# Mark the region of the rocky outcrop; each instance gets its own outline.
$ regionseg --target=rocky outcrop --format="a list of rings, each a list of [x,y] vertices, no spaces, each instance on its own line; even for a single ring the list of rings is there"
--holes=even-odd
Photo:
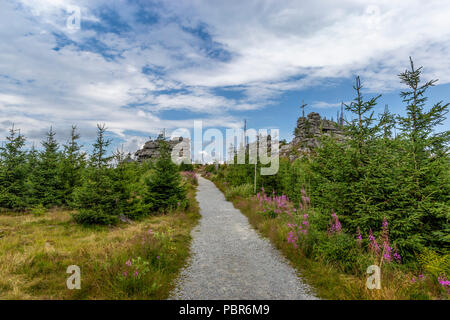
[[[137,161],[141,162],[146,160],[157,159],[160,155],[160,148],[159,139],[150,140],[145,143],[142,149],[138,150],[135,154]],[[170,150],[172,153],[175,147],[177,152],[176,156],[181,157],[186,157],[190,160],[190,139],[185,138],[181,137],[177,137],[167,141]]]
[[[312,150],[320,145],[319,138],[323,135],[327,135],[331,136],[339,141],[343,141],[345,139],[341,125],[333,121],[321,118],[320,114],[314,112],[307,114],[307,117],[302,117],[298,118],[296,127],[294,131],[294,138],[290,143],[285,145],[280,148],[280,154],[288,157],[292,160],[303,154],[309,154]]]

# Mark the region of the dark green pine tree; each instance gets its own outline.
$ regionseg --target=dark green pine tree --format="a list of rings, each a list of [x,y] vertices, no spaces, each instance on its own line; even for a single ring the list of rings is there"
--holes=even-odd
[[[409,89],[400,93],[406,106],[406,116],[398,116],[399,127],[405,142],[403,163],[405,163],[403,175],[410,177],[408,188],[408,197],[412,203],[412,208],[414,220],[411,224],[411,229],[418,232],[419,236],[415,241],[417,249],[424,245],[440,248],[450,245],[450,208],[449,161],[448,154],[450,138],[450,131],[437,132],[438,126],[442,124],[449,109],[449,103],[438,102],[426,110],[427,100],[426,93],[438,80],[433,80],[423,83],[421,81],[422,67],[416,69],[410,57],[410,68],[399,75],[401,81]]]
[[[51,127],[47,135],[47,137],[42,143],[43,150],[39,154],[39,160],[35,169],[33,172],[33,180],[32,184],[33,192],[33,197],[37,200],[37,204],[41,204],[46,207],[57,206],[62,204],[62,189],[60,177],[60,171],[61,155],[59,151],[59,145],[55,138],[55,133]]]
[[[26,182],[26,186],[27,194],[26,192],[27,203],[31,206],[37,205],[38,203],[37,199],[35,198],[33,185],[35,176],[35,171],[38,166],[39,158],[39,151],[35,148],[35,144],[33,143],[30,149],[26,155],[26,176],[27,174]]]
[[[356,117],[351,121],[349,125],[345,127],[348,135],[351,137],[350,141],[354,146],[357,151],[356,156],[357,166],[363,165],[369,155],[367,152],[368,151],[367,144],[373,140],[379,128],[375,123],[374,113],[373,108],[376,106],[377,102],[381,95],[374,97],[369,100],[365,101],[361,92],[363,87],[359,75],[356,79],[356,85],[353,87],[356,92],[356,97],[349,105],[344,104],[346,110],[352,112]]]
[[[23,209],[27,206],[26,197],[26,169],[25,164],[26,154],[22,149],[25,143],[25,137],[13,126],[10,130],[10,135],[6,138],[7,140],[6,144],[0,148],[0,208],[12,209],[19,210]]]
[[[89,165],[84,171],[81,186],[75,188],[73,196],[74,200],[73,205],[79,212],[73,216],[78,223],[85,224],[114,224],[118,222],[118,216],[120,213],[117,209],[116,197],[115,197],[112,178],[113,170],[110,166],[111,157],[107,157],[107,149],[112,140],[105,138],[106,128],[104,125],[97,125],[97,139],[93,146],[93,151],[89,161]]]
[[[78,142],[80,136],[77,130],[76,126],[72,126],[70,139],[66,145],[64,145],[63,158],[60,171],[61,172],[62,198],[63,204],[67,205],[71,205],[73,199],[73,190],[81,184],[81,179],[82,171],[85,165],[85,154],[81,152],[81,146]]]
[[[160,155],[155,164],[154,173],[145,181],[148,188],[147,193],[144,199],[145,204],[153,211],[167,212],[167,211],[180,205],[184,205],[186,201],[186,189],[181,183],[181,176],[179,173],[177,165],[172,161],[170,154],[168,143],[161,139],[159,139],[160,151]]]
[[[353,119],[343,126],[347,139],[340,143],[332,137],[322,136],[322,147],[318,148],[316,161],[312,165],[314,173],[314,179],[318,184],[318,188],[313,188],[313,195],[319,192],[326,193],[323,199],[317,200],[330,210],[339,210],[344,224],[353,228],[352,224],[369,225],[379,219],[375,213],[376,201],[372,195],[373,184],[370,182],[372,174],[377,171],[373,168],[373,156],[376,152],[376,139],[381,129],[374,116],[374,108],[380,95],[371,98],[366,100],[362,93],[363,86],[358,76],[354,88],[356,95],[353,101],[349,104],[344,104],[345,109],[353,114]]]
[[[92,154],[90,158],[90,166],[98,169],[102,169],[107,168],[112,158],[107,156],[107,150],[111,143],[111,140],[105,137],[106,130],[106,126],[97,124],[97,137],[96,141],[93,145],[94,149]]]
[[[115,160],[116,164],[112,171],[112,186],[115,199],[115,203],[118,213],[129,218],[134,219],[141,217],[148,214],[148,210],[145,209],[142,202],[142,196],[145,192],[145,185],[142,184],[141,179],[142,172],[140,167],[141,165],[133,161],[121,150],[117,149],[113,156]]]

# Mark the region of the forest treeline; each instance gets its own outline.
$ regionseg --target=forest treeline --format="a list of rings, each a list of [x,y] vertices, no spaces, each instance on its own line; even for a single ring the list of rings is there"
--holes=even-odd
[[[279,173],[273,176],[257,176],[257,187],[259,191],[263,186],[268,194],[285,195],[298,207],[302,200],[304,187],[317,214],[313,216],[315,228],[326,232],[333,210],[339,217],[344,231],[355,239],[359,229],[365,240],[372,231],[377,236],[381,231],[384,218],[389,222],[391,240],[404,259],[414,258],[415,253],[421,252],[426,248],[447,254],[450,246],[450,194],[449,131],[441,128],[449,109],[449,103],[439,102],[429,107],[427,92],[437,81],[421,82],[422,68],[416,68],[411,59],[409,69],[399,74],[400,81],[408,88],[401,92],[405,110],[404,114],[393,114],[387,109],[377,117],[374,112],[379,96],[366,99],[362,93],[362,85],[358,76],[354,85],[355,99],[344,107],[353,120],[345,122],[342,128],[347,138],[342,143],[330,136],[322,135],[321,145],[308,156],[302,157],[292,162],[285,158],[281,158]],[[221,165],[218,171],[212,165],[208,169],[233,192],[246,196],[253,194],[254,165]]]
[[[182,182],[179,167],[171,161],[169,149],[166,141],[159,139],[161,156],[157,161],[140,163],[130,160],[123,152],[118,150],[112,155],[107,155],[111,140],[105,136],[106,130],[105,125],[97,125],[97,137],[90,154],[84,153],[79,142],[80,136],[75,126],[72,127],[70,140],[61,147],[55,139],[55,133],[51,127],[42,143],[40,151],[33,147],[30,151],[24,150],[26,139],[14,126],[9,130],[9,135],[0,150],[0,209],[4,211],[29,211],[38,213],[52,207],[64,207],[77,210],[74,217],[77,222],[85,224],[116,224],[120,218],[138,219],[147,215],[187,207],[186,187]]]

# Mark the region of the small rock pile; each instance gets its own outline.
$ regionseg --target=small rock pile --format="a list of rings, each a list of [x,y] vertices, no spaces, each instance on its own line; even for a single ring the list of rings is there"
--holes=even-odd
[[[160,156],[160,147],[158,138],[153,140],[150,140],[145,143],[142,149],[136,151],[135,156],[137,161],[141,162],[146,160],[155,159]],[[179,152],[178,157],[188,157],[190,160],[190,139],[181,137],[177,137],[167,141],[169,149],[171,153],[176,145]]]
[[[297,126],[294,131],[294,138],[290,143],[285,145],[280,148],[280,155],[289,157],[292,160],[303,154],[309,154],[312,150],[320,145],[319,138],[323,135],[328,135],[333,137],[339,141],[343,141],[345,138],[341,125],[333,121],[321,118],[320,114],[312,112],[305,117],[298,118],[297,122]]]

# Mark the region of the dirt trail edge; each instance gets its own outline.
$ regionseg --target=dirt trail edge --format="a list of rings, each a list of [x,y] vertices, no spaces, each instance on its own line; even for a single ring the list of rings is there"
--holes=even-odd
[[[296,272],[287,261],[272,245],[268,240],[261,237],[250,225],[246,217],[229,202],[225,198],[221,191],[209,180],[199,177],[199,183],[197,197],[202,217],[199,224],[192,232],[193,240],[191,249],[192,255],[189,264],[182,270],[176,287],[168,299],[191,299],[210,300],[221,299],[225,300],[234,299],[254,300],[267,299],[292,299],[296,300],[317,299],[309,287],[297,276]]]

